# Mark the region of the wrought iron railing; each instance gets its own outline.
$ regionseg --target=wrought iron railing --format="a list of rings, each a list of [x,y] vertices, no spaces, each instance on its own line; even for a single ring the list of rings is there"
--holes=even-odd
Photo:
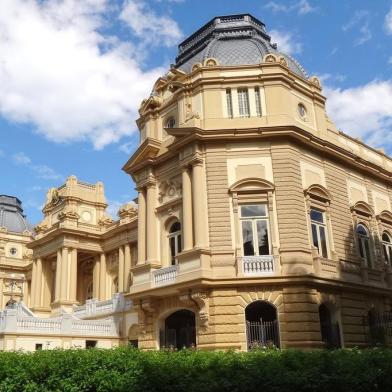
[[[257,348],[272,347],[280,347],[280,343],[279,334],[278,324],[277,320],[269,321],[263,321],[261,318],[260,321],[246,321],[246,325],[247,339],[248,350]]]

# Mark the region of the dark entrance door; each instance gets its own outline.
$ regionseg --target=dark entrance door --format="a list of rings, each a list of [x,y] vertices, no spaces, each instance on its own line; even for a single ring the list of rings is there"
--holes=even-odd
[[[247,343],[249,349],[260,347],[265,347],[272,346],[279,347],[280,345],[278,324],[276,310],[274,306],[264,301],[256,301],[247,306],[245,311],[246,321]]]
[[[161,333],[161,347],[172,347],[178,349],[188,348],[196,346],[195,315],[195,314],[188,310],[181,310],[174,313],[168,317],[165,321],[165,329]]]

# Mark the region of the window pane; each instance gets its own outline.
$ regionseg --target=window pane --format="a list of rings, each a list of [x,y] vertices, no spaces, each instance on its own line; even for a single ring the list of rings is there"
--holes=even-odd
[[[313,245],[319,249],[318,236],[317,230],[317,226],[316,224],[312,224],[311,226],[312,232]]]
[[[227,109],[228,117],[232,118],[233,117],[233,113],[232,100],[231,89],[226,89],[226,99]]]
[[[365,256],[369,267],[370,265],[370,253],[369,240],[365,239],[362,241],[364,242],[365,250]]]
[[[244,256],[252,256],[255,254],[254,251],[253,237],[252,222],[250,221],[242,221],[242,228],[243,248],[243,252]]]
[[[169,243],[171,255],[171,262],[173,266],[175,263],[175,258],[176,254],[175,247],[175,237],[170,237],[169,239]]]
[[[255,93],[255,98],[256,112],[257,116],[261,116],[262,114],[261,99],[260,94],[260,90],[257,86],[254,91]]]
[[[358,238],[359,245],[359,249],[360,255],[363,259],[364,256],[364,251],[363,238]]]
[[[384,243],[383,246],[384,257],[386,261],[389,261],[388,249],[386,245]]]
[[[322,254],[322,257],[326,258],[328,257],[327,246],[325,231],[325,229],[323,226],[319,226],[320,238]]]
[[[238,89],[238,96],[239,112],[240,116],[244,117],[248,117],[249,115],[249,105],[248,90],[246,89]]]
[[[317,210],[311,209],[310,213],[310,217],[312,221],[316,221],[322,223],[324,222],[323,215],[323,213]]]
[[[257,220],[256,224],[257,224],[258,247],[259,255],[268,255],[270,254],[269,249],[269,243],[267,225],[267,221],[265,220]]]
[[[382,240],[385,242],[391,243],[389,242],[391,242],[389,236],[385,231],[382,236]]]
[[[367,237],[368,235],[368,233],[366,229],[363,225],[362,226],[361,224],[357,226],[356,232],[359,234]]]
[[[241,206],[241,217],[249,217],[262,216],[266,216],[266,206],[263,204],[259,204],[257,205],[245,205]]]
[[[178,245],[177,243],[178,248],[178,252],[179,254],[182,250],[182,237],[183,236],[179,235],[177,237]]]

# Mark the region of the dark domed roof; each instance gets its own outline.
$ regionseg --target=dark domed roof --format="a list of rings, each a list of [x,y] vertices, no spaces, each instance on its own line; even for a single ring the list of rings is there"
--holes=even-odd
[[[261,21],[248,14],[234,15],[217,17],[213,19],[189,37],[179,45],[179,51],[176,61],[175,67],[186,72],[191,72],[193,64],[200,63],[209,58],[213,58],[217,60],[220,65],[227,66],[260,64],[266,54],[274,54],[285,58],[290,70],[300,76],[306,78],[306,73],[299,63],[288,55],[278,51],[277,45],[271,43],[271,37],[266,33],[265,26]]]
[[[20,200],[14,196],[0,195],[0,228],[5,227],[8,231],[13,232],[22,233],[27,230],[29,231],[33,230],[31,226],[26,219],[26,217],[23,213],[22,204]]]

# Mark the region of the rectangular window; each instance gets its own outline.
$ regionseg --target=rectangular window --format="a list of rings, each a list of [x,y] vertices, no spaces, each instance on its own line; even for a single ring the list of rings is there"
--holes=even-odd
[[[41,343],[36,343],[35,346],[35,350],[38,351],[43,349],[43,344]]]
[[[311,225],[312,239],[313,244],[318,250],[319,255],[325,258],[328,258],[328,249],[327,244],[326,227],[324,217],[324,213],[321,211],[315,209],[311,209],[310,214]]]
[[[260,91],[259,87],[255,87],[254,91],[255,93],[255,100],[256,112],[257,116],[262,116],[262,111],[261,100]]]
[[[270,255],[269,230],[269,225],[266,204],[255,204],[253,205],[242,205],[240,208],[240,216],[242,237],[243,255],[246,256]]]
[[[250,116],[249,107],[249,100],[248,89],[244,88],[237,90],[238,96],[239,113],[240,117],[248,117]]]
[[[231,89],[226,89],[226,97],[227,113],[229,118],[233,118],[233,111],[232,96]]]

